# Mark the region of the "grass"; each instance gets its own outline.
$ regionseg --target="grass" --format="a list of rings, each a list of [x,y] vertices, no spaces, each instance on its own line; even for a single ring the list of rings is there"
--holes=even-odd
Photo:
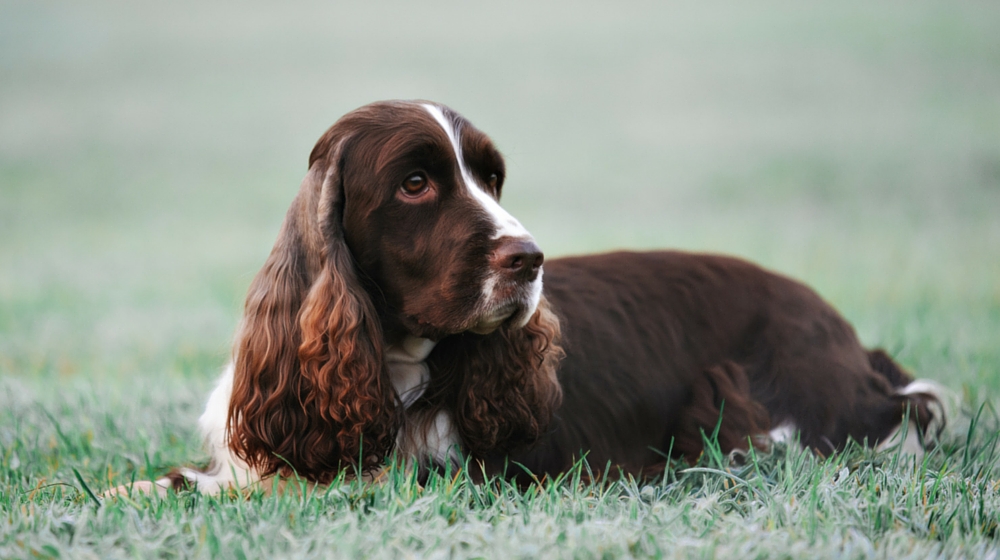
[[[145,397],[117,408],[131,411],[94,420],[94,390],[77,386],[73,400],[41,406],[29,400],[2,417],[16,439],[6,453],[2,475],[7,491],[0,501],[5,520],[0,552],[3,557],[290,557],[398,557],[402,556],[575,557],[769,557],[773,556],[870,557],[984,556],[995,547],[1000,507],[995,468],[998,438],[995,414],[982,417],[966,438],[951,439],[919,462],[893,452],[879,454],[857,447],[825,459],[794,447],[776,446],[772,453],[752,455],[735,465],[712,446],[695,467],[676,463],[663,479],[644,485],[631,480],[594,480],[585,464],[560,478],[521,491],[499,480],[475,485],[465,470],[435,475],[421,488],[407,469],[394,468],[383,485],[371,485],[342,480],[326,489],[270,495],[208,497],[188,492],[162,499],[136,495],[120,501],[100,501],[92,496],[110,484],[158,473],[190,451],[171,435],[186,430],[170,420],[179,413],[177,403]],[[52,478],[25,476],[21,465],[52,474]]]
[[[0,557],[246,557],[269,556],[477,557],[989,557],[996,554],[1000,476],[995,472],[1000,394],[1000,56],[1000,8],[990,3],[913,2],[895,6],[855,2],[733,5],[507,3],[491,6],[396,3],[300,3],[279,8],[266,3],[91,4],[16,2],[0,6],[0,322]],[[868,346],[884,346],[911,371],[944,384],[957,394],[958,412],[941,447],[918,464],[857,448],[825,459],[782,446],[736,465],[708,452],[693,469],[681,464],[653,483],[585,481],[586,468],[524,492],[499,483],[475,486],[463,471],[433,479],[421,489],[400,469],[383,486],[338,485],[317,494],[212,498],[190,495],[95,504],[89,493],[204,458],[194,427],[205,397],[225,358],[247,284],[267,254],[313,142],[340,114],[371,100],[394,97],[439,99],[462,112],[496,140],[510,164],[504,204],[534,233],[549,256],[617,248],[673,247],[738,254],[808,282],[845,314]]]

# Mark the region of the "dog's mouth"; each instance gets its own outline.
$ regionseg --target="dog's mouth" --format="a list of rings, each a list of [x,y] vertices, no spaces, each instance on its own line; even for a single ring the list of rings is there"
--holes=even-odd
[[[482,335],[489,334],[504,324],[508,324],[516,328],[524,327],[530,320],[537,308],[541,297],[542,289],[541,270],[536,279],[527,284],[517,284],[505,287],[494,285],[491,291],[499,297],[499,302],[488,308],[486,312],[480,314],[468,331]]]
[[[450,326],[435,324],[418,316],[408,316],[403,319],[404,325],[412,336],[437,340],[452,335],[467,332],[483,335],[490,334],[512,318],[523,314],[523,305],[512,301],[494,307],[488,311],[466,319],[463,323]]]
[[[410,335],[437,340],[453,335],[468,332],[481,335],[487,335],[506,325],[516,329],[526,326],[537,309],[540,300],[542,289],[541,275],[529,284],[490,283],[485,291],[487,295],[481,298],[470,312],[444,306],[416,313],[401,316],[402,324]]]
[[[467,330],[482,335],[489,334],[498,328],[508,319],[517,313],[520,307],[517,302],[508,302],[497,307],[488,313],[481,316],[475,324]]]

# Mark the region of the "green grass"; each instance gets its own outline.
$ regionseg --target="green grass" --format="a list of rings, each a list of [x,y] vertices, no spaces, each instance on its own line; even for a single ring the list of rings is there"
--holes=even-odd
[[[140,397],[136,403],[117,390],[111,403],[96,402],[94,387],[77,386],[72,397],[49,403],[32,394],[2,417],[16,443],[5,450],[2,475],[7,491],[0,500],[4,518],[0,556],[130,557],[367,556],[542,556],[767,557],[772,556],[915,557],[962,554],[978,558],[996,545],[1000,507],[995,468],[997,448],[996,416],[986,416],[989,427],[975,426],[968,439],[952,438],[919,463],[892,452],[877,454],[856,447],[825,460],[795,447],[776,446],[772,453],[752,456],[733,465],[712,446],[696,467],[676,463],[663,479],[651,482],[593,480],[584,464],[561,478],[521,491],[502,482],[475,485],[464,471],[434,476],[421,488],[406,469],[393,469],[383,485],[339,481],[324,489],[265,495],[208,497],[186,492],[163,500],[142,495],[98,504],[92,496],[107,487],[109,476],[115,483],[160,472],[192,451],[172,434],[188,432],[175,420],[185,405],[162,398]],[[52,477],[24,476],[28,465]],[[103,407],[122,415],[94,416]]]
[[[316,2],[278,8],[268,3],[60,4],[17,1],[0,5],[0,557],[506,556],[626,557],[985,557],[997,551],[1000,478],[995,471],[1000,395],[1000,38],[1000,7],[992,3],[766,3],[689,5],[507,2],[496,5],[368,3],[363,7]],[[693,471],[681,465],[653,484],[580,482],[579,472],[527,491],[470,483],[465,473],[436,478],[420,490],[400,469],[383,486],[340,485],[310,496],[136,499],[97,506],[87,494],[203,458],[194,423],[225,356],[248,282],[263,261],[302,176],[311,144],[338,116],[359,105],[383,98],[430,98],[452,105],[494,138],[510,165],[504,205],[535,234],[548,256],[630,247],[671,247],[737,254],[808,282],[845,314],[867,345],[885,347],[909,369],[955,390],[960,406],[941,447],[918,465],[858,449],[825,459],[782,447],[735,466],[708,453]]]

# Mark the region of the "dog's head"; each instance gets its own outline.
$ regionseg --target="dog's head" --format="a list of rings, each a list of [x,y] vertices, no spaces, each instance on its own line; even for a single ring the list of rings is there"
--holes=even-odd
[[[310,175],[320,181],[320,219],[327,242],[341,234],[355,262],[362,282],[371,295],[386,328],[433,340],[465,331],[487,334],[506,322],[522,327],[534,313],[541,295],[542,253],[527,230],[498,204],[506,175],[503,158],[488,137],[451,109],[436,104],[419,102],[384,102],[365,106],[343,117],[323,135],[310,156]]]
[[[526,230],[497,204],[505,178],[504,160],[488,138],[451,109],[425,102],[383,102],[365,106],[344,116],[323,135],[311,153],[308,172],[290,208],[270,256],[249,289],[242,326],[234,350],[234,383],[229,412],[229,448],[263,474],[294,472],[324,482],[346,464],[375,465],[392,449],[401,419],[399,401],[389,379],[384,358],[385,347],[412,336],[437,340],[454,339],[476,346],[476,356],[490,356],[471,368],[453,364],[447,377],[454,386],[437,392],[451,400],[433,405],[450,407],[470,449],[491,449],[503,441],[529,441],[539,435],[560,395],[554,368],[558,358],[558,323],[541,298],[542,253]],[[452,350],[453,357],[473,354]]]

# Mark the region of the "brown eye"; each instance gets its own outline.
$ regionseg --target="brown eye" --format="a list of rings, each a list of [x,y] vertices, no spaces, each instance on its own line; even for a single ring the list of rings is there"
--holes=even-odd
[[[494,173],[489,176],[488,181],[488,185],[491,189],[495,190],[497,187],[499,179],[498,174]]]
[[[428,182],[426,176],[421,173],[414,173],[406,179],[403,182],[401,187],[404,192],[409,195],[416,195],[420,194],[426,190],[428,186]]]

